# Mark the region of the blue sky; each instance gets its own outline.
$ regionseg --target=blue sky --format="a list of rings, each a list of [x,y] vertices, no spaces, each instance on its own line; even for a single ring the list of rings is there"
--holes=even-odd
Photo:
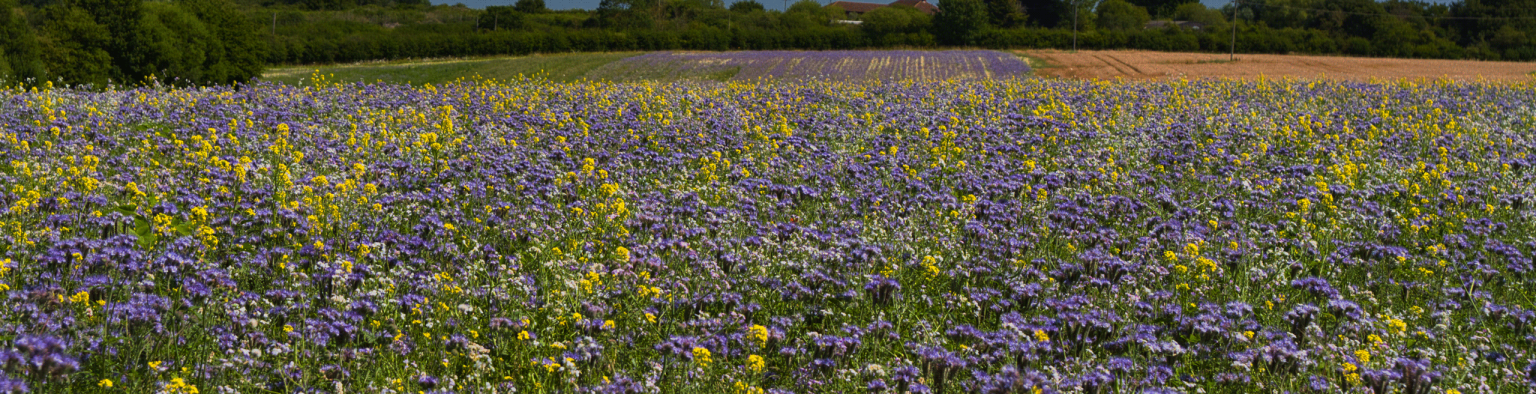
[[[549,8],[558,10],[567,9],[595,9],[601,0],[544,0]],[[435,4],[449,4],[462,3],[473,8],[482,8],[486,6],[505,5],[512,5],[517,0],[430,0]],[[785,0],[757,0],[770,9],[780,10],[784,9]],[[1227,4],[1229,0],[1200,0],[1209,7],[1219,7]],[[1450,3],[1452,0],[1428,0],[1432,3]],[[888,2],[891,0],[862,0],[868,2]],[[836,0],[818,0],[825,4]],[[936,4],[941,2],[936,0],[929,0]],[[726,0],[728,5],[734,0]],[[798,0],[790,0],[790,4]]]

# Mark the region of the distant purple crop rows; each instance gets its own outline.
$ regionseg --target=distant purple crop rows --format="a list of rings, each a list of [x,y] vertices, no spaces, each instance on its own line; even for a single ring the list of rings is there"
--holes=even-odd
[[[1016,77],[1025,75],[1031,68],[1015,55],[994,51],[965,50],[951,51],[899,51],[786,51],[716,52],[687,53],[683,52],[657,52],[622,60],[598,72],[659,73],[663,76],[676,77],[725,73],[739,68],[731,80],[781,79],[825,79],[837,81],[876,80],[930,80]]]

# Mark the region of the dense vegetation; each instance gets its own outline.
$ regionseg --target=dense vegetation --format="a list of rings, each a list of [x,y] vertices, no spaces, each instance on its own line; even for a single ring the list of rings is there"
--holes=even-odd
[[[259,75],[263,64],[301,64],[430,57],[469,56],[584,51],[826,49],[889,47],[977,46],[993,48],[1128,48],[1179,51],[1227,51],[1235,18],[1237,52],[1340,54],[1372,56],[1506,60],[1536,60],[1536,0],[1465,0],[1443,6],[1411,1],[1254,0],[1212,10],[1192,0],[944,0],[944,13],[930,16],[908,6],[891,6],[853,17],[813,0],[796,2],[785,11],[769,10],[753,0],[604,0],[596,10],[551,11],[542,0],[527,0],[477,11],[463,6],[428,5],[425,0],[176,0],[165,2],[123,0],[0,0],[0,80],[52,80],[74,85],[156,80],[180,85],[243,81]],[[1150,19],[1200,22],[1204,27],[1145,28]],[[862,24],[841,23],[851,17]]]

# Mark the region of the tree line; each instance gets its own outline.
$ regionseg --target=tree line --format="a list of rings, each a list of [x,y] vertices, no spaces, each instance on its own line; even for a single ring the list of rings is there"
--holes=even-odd
[[[265,46],[246,15],[240,12],[236,4],[227,0],[176,0],[168,2],[147,2],[139,0],[90,0],[28,1],[18,6],[13,0],[0,0],[0,81],[19,82],[59,81],[71,85],[105,86],[111,83],[130,84],[153,81],[181,85],[219,84],[246,81],[259,75],[265,63]]]
[[[1213,10],[1194,0],[942,0],[940,14],[930,15],[909,6],[891,5],[858,15],[812,0],[800,0],[783,11],[770,11],[755,0],[603,0],[597,9],[553,11],[541,0],[517,0],[512,5],[473,9],[460,5],[431,5],[425,0],[52,0],[0,0],[0,80],[25,83],[52,81],[73,85],[160,83],[196,85],[244,82],[258,76],[265,65],[349,62],[369,60],[588,51],[822,49],[967,46],[999,48],[1143,49],[1177,51],[1227,51],[1236,28],[1236,51],[1247,53],[1294,53],[1431,58],[1510,60],[1536,60],[1536,0],[1465,0],[1443,5],[1401,0],[1241,0]],[[1150,26],[1150,20],[1186,21]]]

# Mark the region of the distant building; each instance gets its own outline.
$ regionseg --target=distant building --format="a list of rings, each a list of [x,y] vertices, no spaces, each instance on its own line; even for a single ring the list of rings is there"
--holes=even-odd
[[[925,0],[896,0],[888,5],[904,5],[913,7],[927,14],[932,15],[938,13],[939,8]]]
[[[1189,21],[1180,21],[1158,20],[1150,21],[1144,25],[1145,29],[1159,29],[1166,28],[1170,26],[1175,26],[1186,29],[1193,30],[1201,30],[1205,27],[1204,23]]]
[[[898,0],[888,4],[842,1],[836,1],[827,5],[827,7],[836,6],[843,10],[848,18],[853,18],[876,9],[888,6],[901,5],[910,6],[930,15],[935,14],[939,12],[939,8],[930,3],[926,0]]]

